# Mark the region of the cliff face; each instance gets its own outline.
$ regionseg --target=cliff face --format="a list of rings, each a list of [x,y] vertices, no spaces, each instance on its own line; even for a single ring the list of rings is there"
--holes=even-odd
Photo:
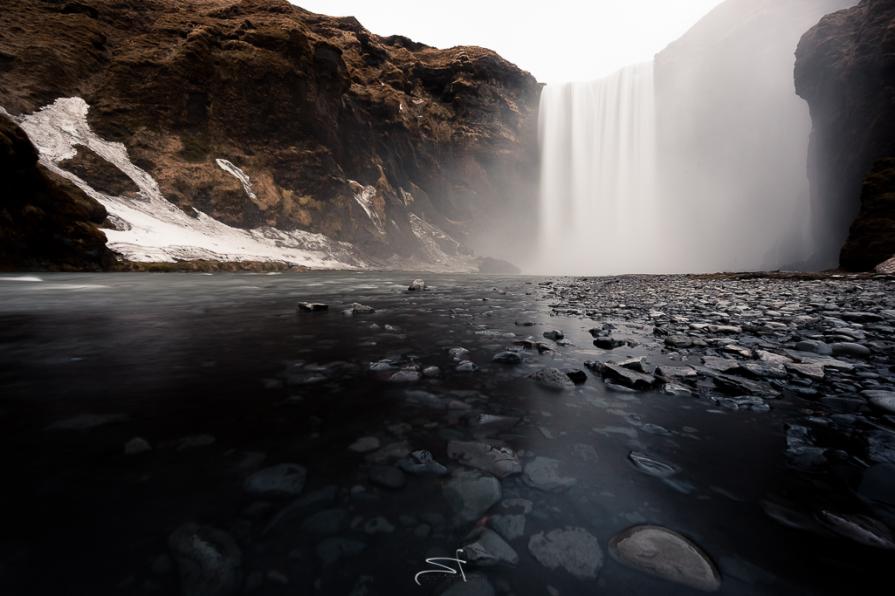
[[[895,205],[882,189],[892,186],[890,178],[895,174],[890,161],[881,162],[863,182],[877,160],[895,156],[895,4],[889,0],[862,0],[858,6],[825,17],[803,37],[798,47],[795,79],[797,91],[810,105],[813,128],[810,157],[813,200],[819,207],[836,213],[848,223],[858,214],[841,254],[841,265],[848,269],[867,270],[895,254],[892,238],[895,233]]]
[[[842,249],[841,256],[841,266],[848,270],[869,272],[895,256],[895,158],[884,158],[875,163],[864,180],[860,198],[861,205],[859,213],[851,227],[848,238]]]
[[[354,254],[341,262],[389,263],[426,262],[468,257],[465,246],[474,245],[479,232],[518,234],[500,227],[501,212],[533,205],[537,186],[536,110],[539,87],[533,78],[490,51],[468,46],[439,51],[400,37],[381,38],[368,32],[354,18],[332,18],[310,13],[281,0],[84,0],[78,1],[8,0],[0,14],[0,106],[19,118],[31,136],[53,138],[67,134],[59,122],[62,117],[94,140],[67,137],[65,149],[50,157],[54,167],[94,190],[113,215],[112,245],[127,254],[140,223],[126,218],[141,200],[171,201],[188,217],[263,236],[265,245],[280,246],[300,236],[307,250],[312,232]],[[82,98],[83,104],[68,100],[41,114],[37,111],[60,98]],[[201,256],[228,256],[225,250],[206,246]],[[155,249],[145,259],[173,256]],[[188,226],[181,215],[171,214],[177,226]],[[120,142],[127,153],[105,151]]]
[[[106,210],[68,181],[48,171],[39,164],[37,151],[22,129],[0,114],[0,174],[4,187],[0,197],[0,270],[101,270],[110,267],[113,261],[112,254],[106,247],[106,237],[97,227],[106,219]]]
[[[826,14],[854,4],[856,0],[728,0],[709,13],[687,33],[656,56],[655,73],[662,185],[669,196],[665,202],[676,206],[667,218],[684,218],[683,229],[694,226],[707,230],[699,236],[707,238],[705,245],[690,247],[700,254],[723,253],[728,267],[731,253],[736,255],[739,270],[834,267],[841,242],[830,238],[828,213],[813,213],[805,164],[811,124],[806,104],[795,95],[792,78],[795,50],[801,35]],[[683,237],[683,245],[695,240]]]

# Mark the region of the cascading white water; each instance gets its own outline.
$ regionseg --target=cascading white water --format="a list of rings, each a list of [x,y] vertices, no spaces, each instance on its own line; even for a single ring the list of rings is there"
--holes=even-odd
[[[669,256],[656,238],[665,229],[660,225],[662,210],[657,191],[656,143],[656,114],[653,63],[649,62],[626,68],[604,79],[545,86],[540,97],[539,136],[542,157],[540,213],[540,247],[538,261],[531,269],[558,274],[603,274],[660,272],[668,270]]]

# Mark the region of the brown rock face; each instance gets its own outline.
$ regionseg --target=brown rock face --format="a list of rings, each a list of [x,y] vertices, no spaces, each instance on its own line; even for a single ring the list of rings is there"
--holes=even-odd
[[[519,235],[517,230],[501,230],[501,213],[534,205],[537,183],[536,111],[539,89],[535,79],[490,51],[470,46],[439,50],[399,37],[382,38],[367,32],[354,18],[332,18],[310,13],[282,0],[86,0],[76,1],[7,0],[0,14],[0,104],[13,114],[31,113],[60,97],[81,97],[90,105],[89,126],[103,138],[124,143],[133,162],[156,178],[165,197],[190,214],[193,207],[232,226],[308,230],[353,243],[373,257],[419,255],[422,249],[410,223],[412,213],[473,248],[479,236]],[[102,190],[126,191],[127,182],[80,151],[70,170]],[[218,159],[229,161],[251,178],[252,197],[237,178],[218,166]],[[371,187],[370,215],[354,197],[364,187]]]
[[[813,127],[809,165],[815,204],[818,209],[832,210],[845,222],[850,222],[860,212],[849,234],[841,255],[841,265],[847,269],[869,270],[892,255],[891,247],[895,206],[889,195],[895,170],[889,161],[880,162],[863,182],[868,172],[877,160],[895,155],[895,4],[889,0],[862,0],[857,6],[827,16],[803,36],[798,48],[795,78],[797,93],[810,104]],[[842,230],[830,230],[842,239]],[[889,254],[879,258],[888,249]]]
[[[97,228],[106,217],[106,210],[68,181],[48,171],[38,164],[38,153],[22,129],[0,114],[0,174],[4,187],[0,197],[0,270],[99,270],[108,268],[114,263],[113,255],[106,247],[106,236]]]

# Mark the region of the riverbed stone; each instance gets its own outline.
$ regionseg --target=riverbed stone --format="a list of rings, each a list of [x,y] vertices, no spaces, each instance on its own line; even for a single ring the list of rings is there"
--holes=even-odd
[[[293,497],[301,494],[304,487],[307,473],[304,467],[296,464],[288,463],[283,463],[260,470],[246,478],[244,485],[246,493],[258,497]]]
[[[596,538],[583,528],[577,527],[567,527],[546,532],[539,532],[531,537],[528,544],[529,551],[540,564],[550,570],[563,569],[576,579],[583,580],[590,580],[595,579],[603,565],[603,553]]]
[[[521,473],[521,465],[515,453],[507,447],[497,447],[481,442],[459,441],[450,441],[447,446],[447,456],[463,464],[489,473],[501,479],[511,475]]]
[[[181,593],[185,596],[230,596],[239,593],[242,585],[242,553],[234,540],[228,533],[216,528],[191,523],[187,523],[176,529],[168,538],[168,547],[179,573]]]
[[[457,470],[443,485],[444,494],[454,514],[455,521],[460,524],[476,521],[501,499],[502,492],[500,482],[493,476],[473,470]]]
[[[543,387],[555,391],[562,391],[574,388],[574,383],[563,372],[556,368],[543,368],[531,374],[529,377]]]
[[[528,485],[534,488],[549,492],[561,492],[570,488],[578,482],[575,478],[563,476],[560,471],[561,464],[560,460],[539,456],[525,464],[523,472],[523,481]]]
[[[895,414],[895,391],[881,390],[866,390],[861,392],[862,396],[867,399],[869,403],[880,410]]]
[[[613,537],[609,543],[609,554],[619,562],[632,568],[668,581],[682,584],[701,591],[712,592],[719,590],[721,586],[721,577],[716,567],[709,557],[701,549],[688,539],[678,533],[663,527],[651,525],[642,525],[629,528]]]

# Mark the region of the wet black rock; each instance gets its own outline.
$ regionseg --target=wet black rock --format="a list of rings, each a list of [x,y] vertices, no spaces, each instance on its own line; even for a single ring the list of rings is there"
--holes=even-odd
[[[417,450],[412,452],[407,456],[398,461],[398,467],[405,472],[416,475],[424,475],[429,474],[437,476],[442,476],[447,475],[448,471],[446,467],[435,460],[431,452],[424,450]]]
[[[578,369],[568,369],[564,371],[567,376],[574,384],[579,385],[586,383],[588,377],[586,373],[582,370]]]
[[[467,466],[475,468],[491,474],[498,478],[504,478],[522,471],[521,465],[515,453],[507,447],[495,447],[486,443],[465,441],[450,441],[447,446],[447,456]]]
[[[559,471],[563,463],[558,460],[539,456],[527,463],[524,468],[523,475],[523,481],[528,485],[537,489],[549,492],[561,492],[569,489],[578,482],[575,478],[565,476]]]
[[[422,291],[427,289],[425,281],[421,279],[414,279],[408,287],[408,291]]]
[[[245,491],[252,496],[261,497],[287,497],[300,495],[305,485],[306,469],[298,464],[284,463],[260,470],[246,478],[244,485]]]
[[[458,470],[447,480],[443,486],[444,495],[452,509],[457,523],[462,524],[476,521],[501,499],[502,494],[500,482],[491,475],[481,473],[474,470]]]
[[[556,330],[550,330],[546,331],[542,334],[544,338],[554,341],[562,340],[566,336],[564,336],[563,332]]]
[[[328,310],[328,305],[322,303],[302,302],[298,304],[298,310],[302,312],[322,312]]]
[[[561,391],[574,388],[574,383],[570,380],[568,376],[558,369],[554,368],[544,368],[532,373],[529,377],[545,388],[556,391]]]
[[[657,382],[656,378],[651,375],[646,374],[612,363],[605,363],[602,368],[602,373],[605,378],[623,386],[640,391],[648,390],[655,386]]]
[[[519,352],[513,351],[503,351],[494,355],[492,359],[493,362],[512,365],[521,364],[523,360]]]
[[[366,549],[366,544],[358,540],[339,537],[330,537],[318,544],[316,548],[316,552],[321,561],[325,565],[335,564],[343,559],[359,555]]]
[[[242,587],[242,553],[231,536],[223,531],[212,527],[189,523],[180,527],[171,534],[168,540],[168,546],[179,573],[181,592],[184,596],[229,596],[239,593]]]
[[[567,527],[532,535],[528,544],[529,551],[540,564],[550,570],[563,569],[576,579],[583,580],[590,580],[595,579],[603,565],[603,554],[597,539],[585,529],[576,527]]]
[[[370,468],[368,475],[371,483],[383,487],[391,489],[399,489],[404,487],[406,483],[406,478],[403,472],[399,468],[389,465],[375,465]]]
[[[637,469],[649,475],[661,478],[666,478],[675,475],[678,471],[676,467],[639,452],[633,451],[627,456]]]
[[[594,339],[593,344],[600,349],[608,350],[612,350],[626,345],[625,341],[618,339],[610,337],[601,337]]]
[[[343,312],[349,315],[365,315],[372,314],[376,312],[375,308],[370,306],[357,303],[353,303],[348,309]]]
[[[478,528],[468,537],[469,541],[463,547],[463,553],[471,564],[478,567],[491,567],[499,565],[514,566],[519,562],[519,557],[515,550],[497,533],[487,528]]]
[[[859,543],[872,547],[890,550],[895,550],[895,540],[892,533],[884,524],[877,520],[861,514],[844,514],[824,510],[819,513],[819,518],[824,525],[835,532]]]
[[[867,399],[870,404],[883,411],[895,414],[895,391],[879,390],[866,390],[861,392],[862,396]]]

